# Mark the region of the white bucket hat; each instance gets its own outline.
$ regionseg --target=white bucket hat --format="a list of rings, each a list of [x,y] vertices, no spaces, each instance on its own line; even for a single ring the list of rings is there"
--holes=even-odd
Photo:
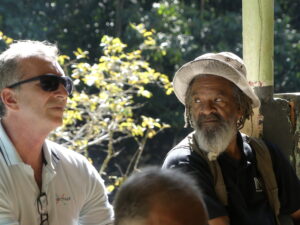
[[[252,100],[252,107],[254,108],[260,106],[260,101],[259,99],[250,86],[246,78],[246,69],[242,59],[232,53],[228,52],[223,52],[219,53],[209,53],[202,55],[198,57],[192,61],[185,64],[176,72],[173,81],[173,85],[175,94],[181,103],[185,104],[185,97],[187,89],[190,83],[195,76],[202,75],[214,75],[222,77],[230,81],[235,84],[238,88]]]

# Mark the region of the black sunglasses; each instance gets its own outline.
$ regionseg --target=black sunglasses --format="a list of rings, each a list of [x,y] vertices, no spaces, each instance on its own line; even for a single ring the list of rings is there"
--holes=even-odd
[[[41,87],[43,90],[48,92],[55,91],[59,88],[59,84],[62,83],[69,96],[72,92],[73,88],[73,83],[70,77],[64,76],[60,76],[52,74],[43,74],[45,75],[40,75],[29,79],[23,80],[20,81],[8,86],[8,88],[14,88],[22,84],[30,82],[37,80],[41,81],[40,82]]]

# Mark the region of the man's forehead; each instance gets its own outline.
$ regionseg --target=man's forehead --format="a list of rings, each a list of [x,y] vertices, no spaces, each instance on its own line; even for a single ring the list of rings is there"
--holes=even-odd
[[[59,64],[54,58],[50,57],[32,56],[33,57],[24,58],[19,61],[19,65],[22,76],[26,76],[29,74],[41,75],[45,73],[53,73],[59,75],[64,75],[64,71],[63,70]]]
[[[196,77],[191,86],[192,92],[192,93],[196,93],[197,92],[201,89],[201,90],[212,91],[216,91],[220,93],[220,94],[224,93],[223,94],[230,92],[230,94],[233,90],[235,86],[232,82],[224,78],[218,76],[210,75],[206,75],[204,76],[200,76]]]

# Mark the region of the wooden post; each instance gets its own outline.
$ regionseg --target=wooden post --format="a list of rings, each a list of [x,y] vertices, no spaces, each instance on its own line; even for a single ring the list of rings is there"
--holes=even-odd
[[[247,78],[251,86],[252,86],[259,97],[262,103],[270,101],[273,97],[273,88],[274,84],[273,73],[273,60],[274,38],[274,0],[243,0],[242,14],[243,22],[243,57],[247,70]],[[262,136],[263,128],[263,116],[257,108],[253,117],[253,121],[248,121],[245,125],[244,132],[252,136]]]
[[[243,57],[247,70],[247,78],[261,101],[261,105],[260,109],[255,109],[252,121],[247,121],[242,131],[250,136],[261,137],[270,142],[278,146],[286,155],[296,170],[298,177],[300,177],[300,96],[296,93],[274,95],[273,55],[274,49],[274,0],[243,0]]]

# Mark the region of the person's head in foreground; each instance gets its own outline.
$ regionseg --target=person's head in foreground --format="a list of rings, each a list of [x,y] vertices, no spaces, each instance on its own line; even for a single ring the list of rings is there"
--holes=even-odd
[[[115,216],[115,225],[208,225],[208,218],[206,208],[203,202],[201,192],[194,181],[190,176],[186,175],[179,171],[166,169],[164,170],[157,168],[148,168],[140,172],[134,174],[127,179],[118,191],[114,202]]]
[[[215,158],[221,153],[226,150],[236,136],[237,132],[244,126],[245,120],[250,118],[253,113],[253,108],[260,106],[260,101],[249,85],[246,76],[246,71],[245,66],[241,58],[230,52],[222,52],[220,53],[209,53],[199,56],[194,60],[185,64],[176,72],[173,82],[174,90],[177,97],[185,106],[185,116],[186,126],[189,125],[195,129],[195,135],[197,143],[202,150],[209,152],[209,157]]]

